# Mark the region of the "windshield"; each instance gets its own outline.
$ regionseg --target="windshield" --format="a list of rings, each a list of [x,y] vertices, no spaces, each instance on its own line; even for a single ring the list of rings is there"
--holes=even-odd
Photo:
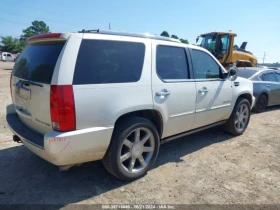
[[[206,49],[211,52],[215,56],[219,54],[219,55],[223,55],[223,54],[227,53],[228,48],[229,44],[229,35],[226,34],[224,35],[209,34],[202,37],[202,40],[200,46]]]

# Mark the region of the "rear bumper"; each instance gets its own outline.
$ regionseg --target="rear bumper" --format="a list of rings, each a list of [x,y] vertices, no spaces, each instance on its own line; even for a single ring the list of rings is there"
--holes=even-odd
[[[12,131],[16,135],[20,138],[23,144],[30,150],[39,156],[55,165],[60,166],[73,165],[86,162],[102,159],[106,152],[110,142],[111,137],[113,130],[113,126],[109,127],[96,127],[90,128],[67,132],[59,132],[53,131],[46,134],[45,135],[39,134],[31,130],[22,123],[18,117],[16,113],[11,113],[11,107],[7,107],[7,113],[6,118],[8,125]]]

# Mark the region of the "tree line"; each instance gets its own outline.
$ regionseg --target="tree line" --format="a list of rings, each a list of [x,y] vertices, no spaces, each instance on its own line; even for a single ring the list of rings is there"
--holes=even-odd
[[[188,40],[186,39],[180,38],[180,40],[178,36],[173,34],[173,35],[170,36],[168,32],[166,31],[164,31],[159,35],[172,38],[177,39],[179,39],[182,43],[189,44]]]
[[[265,63],[259,65],[270,67],[280,67],[280,63],[278,62],[274,63]]]
[[[17,53],[21,52],[27,44],[26,41],[31,36],[40,34],[49,33],[51,32],[48,25],[43,21],[36,20],[32,22],[30,26],[22,31],[22,36],[21,34],[20,38],[15,38],[11,36],[1,36],[0,47],[0,51],[4,52]],[[170,37],[175,39],[179,39],[182,43],[186,43],[187,45],[189,43],[187,39],[180,38],[176,35],[171,35],[171,37],[167,31],[163,31],[160,35],[166,37]]]
[[[15,38],[11,36],[3,36],[1,37],[0,46],[0,51],[14,53],[18,53],[22,51],[26,45],[26,40],[30,37],[34,35],[42,34],[51,32],[50,31],[49,26],[43,21],[34,20],[31,24],[32,25],[22,31],[22,36],[21,34],[20,38]]]

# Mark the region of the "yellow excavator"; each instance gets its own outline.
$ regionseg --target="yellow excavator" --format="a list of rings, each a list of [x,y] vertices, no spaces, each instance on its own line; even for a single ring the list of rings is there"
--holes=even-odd
[[[214,32],[202,34],[201,35],[197,37],[196,42],[201,38],[201,43],[199,44],[198,45],[206,49],[212,53],[220,62],[226,69],[229,69],[231,65],[236,65],[236,67],[252,67],[257,66],[258,61],[256,57],[250,52],[246,50],[245,50],[247,43],[248,42],[243,42],[241,46],[234,45],[234,38],[238,35],[234,33],[230,32]]]

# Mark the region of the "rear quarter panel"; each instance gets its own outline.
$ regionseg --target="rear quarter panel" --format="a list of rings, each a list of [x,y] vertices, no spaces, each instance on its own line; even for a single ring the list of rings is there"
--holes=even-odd
[[[109,126],[113,126],[118,118],[124,114],[135,111],[147,109],[153,109],[153,104],[151,86],[151,41],[147,39],[128,37],[114,36],[95,34],[96,35],[87,34],[83,35],[85,39],[101,39],[122,41],[142,42],[145,46],[145,54],[142,72],[139,82],[125,83],[92,84],[82,85],[73,85],[76,114],[76,129],[82,129],[92,127]]]

